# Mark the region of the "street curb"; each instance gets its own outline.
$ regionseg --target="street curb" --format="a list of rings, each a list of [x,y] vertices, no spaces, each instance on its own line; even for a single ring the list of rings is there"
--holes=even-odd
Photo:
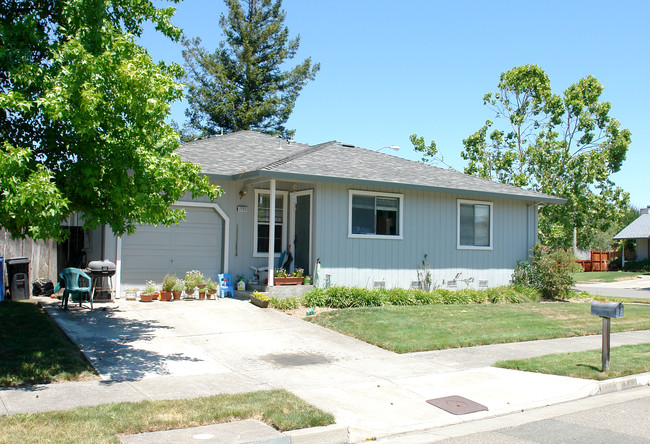
[[[292,444],[321,444],[325,443],[330,444],[346,444],[350,442],[349,430],[348,427],[336,424],[318,427],[306,428],[283,432],[283,434],[289,436]]]
[[[647,385],[650,385],[650,371],[645,373],[638,374],[602,381],[599,382],[599,389],[596,395],[611,393],[615,392],[639,387]]]

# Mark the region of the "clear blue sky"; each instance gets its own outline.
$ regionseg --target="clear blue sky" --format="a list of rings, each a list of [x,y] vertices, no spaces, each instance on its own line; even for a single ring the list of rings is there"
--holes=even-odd
[[[301,35],[300,50],[293,63],[308,57],[322,65],[317,77],[303,89],[286,127],[296,129],[295,141],[312,144],[335,140],[373,149],[389,145],[402,146],[397,155],[418,160],[408,136],[415,133],[435,142],[447,162],[461,171],[465,165],[460,156],[462,140],[475,131],[492,115],[482,104],[482,95],[495,90],[501,73],[517,65],[537,64],[548,73],[554,93],[560,94],[571,84],[588,75],[594,75],[605,87],[603,99],[612,102],[611,115],[632,132],[632,143],[621,171],[613,176],[614,181],[631,195],[631,203],[642,208],[650,203],[648,185],[650,128],[647,109],[650,104],[650,1],[517,1],[329,0],[325,1],[283,0],[291,36]],[[174,22],[190,37],[200,37],[205,47],[213,50],[222,38],[218,24],[219,15],[227,9],[220,0],[187,0],[178,5]],[[181,46],[161,38],[148,29],[141,41],[154,59],[182,63]],[[171,117],[183,123],[185,103],[176,103]]]

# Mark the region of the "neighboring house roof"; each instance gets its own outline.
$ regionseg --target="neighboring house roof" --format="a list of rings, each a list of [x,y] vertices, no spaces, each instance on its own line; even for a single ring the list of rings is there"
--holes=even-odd
[[[615,234],[614,239],[618,240],[623,239],[633,239],[646,238],[650,237],[650,214],[646,213],[641,215],[616,235]]]
[[[427,190],[519,199],[548,203],[565,203],[564,199],[469,175],[334,141],[311,146],[252,131],[242,131],[221,136],[216,136],[183,144],[178,151],[183,160],[200,164],[204,173],[209,175],[233,180],[251,178],[260,176],[279,179],[312,180]]]

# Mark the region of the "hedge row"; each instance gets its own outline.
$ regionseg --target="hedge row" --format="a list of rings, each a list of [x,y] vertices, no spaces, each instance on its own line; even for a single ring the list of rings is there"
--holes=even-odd
[[[532,288],[517,286],[498,287],[480,290],[472,289],[451,290],[445,289],[437,289],[430,292],[414,289],[368,289],[356,287],[344,287],[339,286],[323,289],[315,289],[307,293],[300,299],[293,298],[285,299],[272,299],[271,304],[274,308],[283,309],[295,308],[299,305],[336,308],[371,307],[392,305],[396,306],[442,304],[469,304],[492,303],[519,303],[536,301],[540,300],[540,291]]]

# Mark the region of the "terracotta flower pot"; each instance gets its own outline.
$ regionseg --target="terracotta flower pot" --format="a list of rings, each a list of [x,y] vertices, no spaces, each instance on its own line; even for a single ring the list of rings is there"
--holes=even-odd
[[[160,293],[160,300],[163,301],[171,301],[172,297],[172,292],[170,291],[166,291],[162,290]]]
[[[140,301],[143,302],[152,302],[154,295],[155,294],[140,294]]]
[[[186,295],[191,295],[193,294],[195,290],[193,289],[189,289],[191,290],[185,290]]]
[[[278,286],[287,285],[302,285],[303,281],[303,277],[301,276],[289,276],[287,277],[274,277],[274,285]]]
[[[207,284],[197,284],[197,286],[199,289],[203,289],[206,288]]]
[[[204,300],[206,297],[206,293],[201,291],[199,291],[199,299]]]
[[[181,299],[182,291],[172,291],[172,295],[174,300],[179,300]]]

